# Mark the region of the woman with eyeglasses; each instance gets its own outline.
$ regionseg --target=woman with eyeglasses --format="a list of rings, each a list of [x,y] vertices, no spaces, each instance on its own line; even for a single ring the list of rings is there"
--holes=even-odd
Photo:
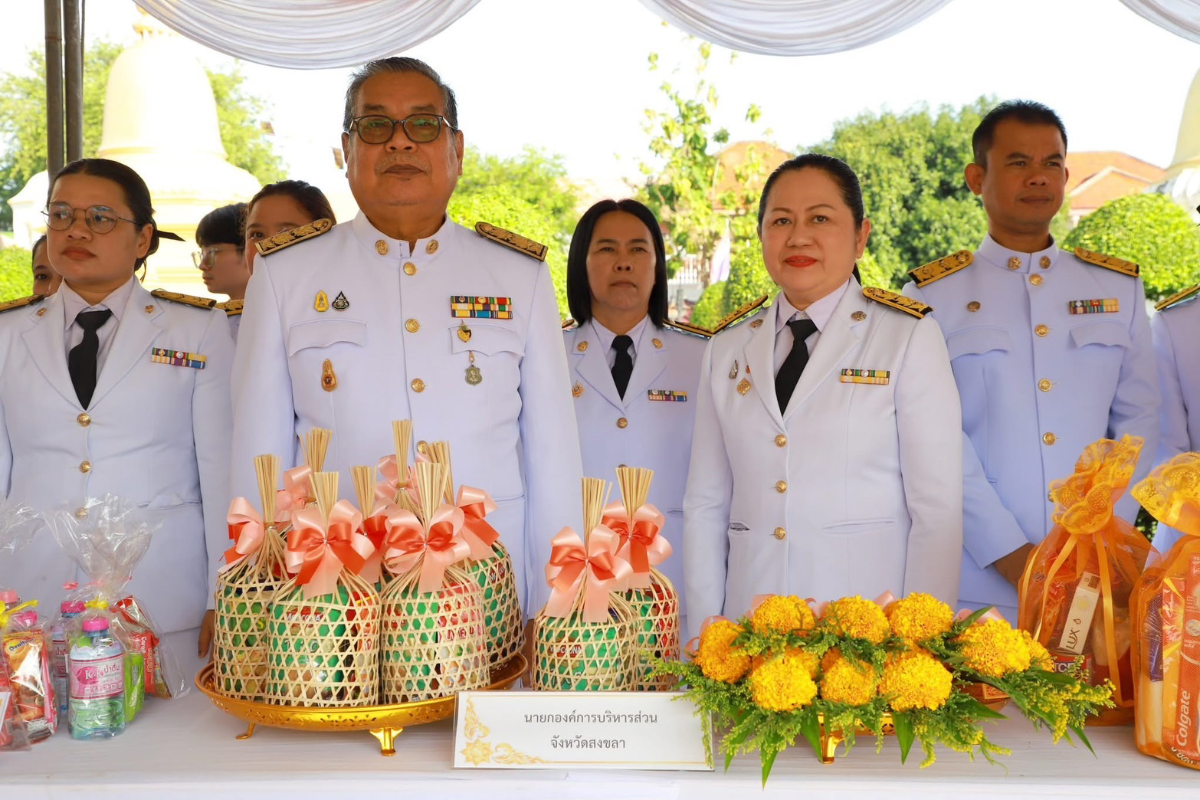
[[[826,155],[806,154],[781,164],[765,182],[758,212],[759,234],[766,270],[781,290],[772,306],[712,339],[702,364],[693,445],[685,501],[685,579],[691,636],[710,615],[737,617],[748,612],[756,594],[792,594],[824,601],[855,595],[928,593],[951,605],[957,602],[962,544],[962,441],[959,400],[942,332],[924,305],[887,291],[862,287],[853,272],[870,234],[858,178],[846,163]]]
[[[257,253],[256,244],[273,236],[296,229],[320,219],[327,219],[335,225],[337,221],[331,205],[322,191],[317,187],[304,181],[291,179],[265,185],[249,202],[242,217],[241,233],[247,277],[252,274]]]
[[[197,225],[196,240],[201,249],[192,255],[195,265],[201,272],[207,290],[212,293],[228,295],[229,300],[218,305],[229,317],[231,334],[235,341],[246,288],[250,275],[243,253],[242,223],[246,208],[246,203],[235,203],[218,208],[205,215]]]
[[[156,227],[148,187],[137,173],[122,163],[104,159],[83,159],[66,165],[52,181],[46,210],[48,255],[64,279],[57,294],[4,303],[0,315],[0,493],[39,511],[74,507],[84,516],[88,499],[114,494],[160,514],[162,521],[129,586],[165,633],[200,627],[212,602],[217,564],[228,542],[225,518],[229,502],[230,372],[234,349],[225,314],[213,308],[213,300],[144,289],[134,275],[167,234]],[[58,607],[66,581],[86,581],[56,545],[49,530],[42,529],[25,549],[0,559],[0,582],[49,609]],[[200,636],[200,652],[208,651],[208,628]]]

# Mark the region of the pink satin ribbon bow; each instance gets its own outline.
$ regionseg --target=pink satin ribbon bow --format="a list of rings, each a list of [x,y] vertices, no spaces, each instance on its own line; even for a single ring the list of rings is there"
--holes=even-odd
[[[293,512],[301,510],[308,505],[310,498],[310,478],[312,471],[310,467],[302,465],[283,472],[283,482],[284,488],[276,492],[276,524],[291,520]]]
[[[496,510],[497,506],[487,491],[463,485],[459,489],[456,505],[464,512],[463,536],[470,548],[470,557],[477,561],[491,558],[496,555],[493,546],[500,539],[500,534],[495,528],[485,521],[485,517]]]
[[[367,537],[373,549],[372,553],[368,556],[362,569],[359,574],[368,584],[376,584],[380,582],[382,575],[382,562],[388,530],[387,520],[395,507],[389,504],[384,506],[377,507],[371,517],[363,519],[360,532]]]
[[[470,557],[470,547],[462,537],[463,511],[457,507],[444,504],[437,509],[428,527],[424,527],[413,512],[394,507],[387,520],[388,531],[385,541],[386,550],[383,559],[389,571],[396,575],[405,575],[420,564],[418,591],[423,594],[436,591],[442,588],[445,572],[449,566]]]
[[[569,616],[582,584],[584,588],[583,618],[585,622],[605,622],[609,620],[609,592],[624,590],[632,569],[628,562],[616,555],[620,537],[612,530],[601,523],[591,532],[586,546],[576,531],[568,527],[564,528],[553,538],[550,562],[546,568],[547,583],[552,590],[544,612],[549,616],[561,618]]]
[[[353,572],[360,572],[371,553],[371,544],[367,537],[358,532],[362,522],[361,512],[345,500],[339,500],[331,511],[327,526],[317,508],[305,508],[291,513],[292,529],[287,538],[285,561],[289,573],[295,575],[306,599],[333,593],[336,589],[336,582],[343,566]]]
[[[375,494],[378,501],[385,503],[392,504],[397,502],[399,490],[399,472],[395,455],[390,455],[380,459],[377,465],[377,470],[381,478],[376,484]],[[420,507],[420,498],[415,477],[414,465],[410,464],[408,468],[406,485],[405,489],[414,507]],[[418,453],[416,462],[429,462],[430,460],[426,454]]]
[[[231,569],[259,550],[265,538],[265,529],[260,515],[246,498],[238,497],[232,501],[227,517],[229,539],[233,540],[234,546],[227,550],[224,555],[225,564],[219,568],[218,573],[223,573]]]
[[[666,560],[673,552],[669,542],[659,534],[665,522],[665,517],[656,507],[648,503],[643,505],[636,510],[631,522],[623,503],[614,502],[605,507],[602,513],[601,525],[608,527],[618,535],[620,543],[616,554],[630,563],[632,571],[628,586],[632,588],[646,589],[651,586],[650,569]]]

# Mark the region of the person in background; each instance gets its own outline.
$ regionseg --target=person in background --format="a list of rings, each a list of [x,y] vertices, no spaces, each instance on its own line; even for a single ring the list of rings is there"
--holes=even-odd
[[[197,225],[196,240],[201,249],[193,254],[193,263],[201,271],[206,288],[210,293],[227,295],[229,300],[218,305],[230,317],[230,330],[235,342],[247,284],[250,275],[243,253],[242,221],[246,207],[246,203],[236,203],[220,207],[206,214]]]
[[[49,298],[34,296],[0,306],[0,494],[41,511],[85,506],[88,499],[113,494],[161,515],[162,522],[128,587],[166,633],[201,627],[200,653],[208,651],[214,588],[219,560],[227,546],[228,466],[231,420],[229,382],[234,348],[225,314],[214,309],[215,300],[144,289],[134,275],[168,234],[156,228],[148,187],[137,173],[120,162],[95,158],[70,162],[52,179],[46,209],[48,254],[64,280],[58,292]],[[40,602],[43,608],[58,608],[67,581],[87,581],[57,546],[49,530],[44,528],[26,548],[0,559],[0,583]]]
[[[690,467],[684,504],[685,570],[689,636],[697,635],[705,617],[720,614],[735,618],[749,611],[756,594],[792,594],[825,602],[852,594],[872,598],[891,590],[897,597],[922,591],[950,604],[957,598],[962,530],[961,462],[962,440],[959,402],[942,333],[925,306],[881,289],[861,287],[853,272],[871,233],[857,176],[843,161],[825,155],[806,154],[783,163],[766,181],[758,210],[759,233],[766,270],[781,289],[773,305],[711,339],[702,362]]]
[[[1200,302],[1200,283],[1165,299],[1156,306],[1157,313],[1151,317],[1150,323],[1157,362],[1162,402],[1162,432],[1157,463],[1164,463],[1182,453],[1200,451]],[[1179,538],[1179,531],[1159,523],[1153,543],[1160,553],[1165,553]]]
[[[62,281],[62,277],[49,262],[46,245],[47,235],[43,235],[34,242],[32,250],[32,295],[48,296],[53,295],[58,289]]]
[[[1059,115],[1041,103],[1005,102],[986,114],[972,136],[973,161],[965,167],[965,183],[981,200],[988,219],[988,234],[974,253],[964,250],[913,270],[904,294],[932,307],[945,335],[961,400],[964,431],[964,543],[960,606],[993,606],[1014,622],[1018,601],[1015,589],[1031,551],[1052,529],[1054,506],[1048,496],[1050,482],[1069,477],[1085,447],[1102,438],[1118,439],[1127,434],[1145,438],[1142,456],[1129,486],[1136,484],[1153,465],[1159,437],[1159,394],[1143,286],[1137,265],[1086,250],[1061,251],[1050,233],[1052,221],[1063,205],[1067,176],[1067,135]],[[1117,505],[1117,512],[1132,524],[1138,505],[1128,492]]]
[[[252,274],[257,253],[256,244],[261,241],[322,219],[328,219],[331,224],[336,224],[337,220],[329,201],[319,188],[302,180],[283,180],[263,187],[249,202],[243,215],[241,232],[247,273]]]
[[[567,297],[575,323],[564,335],[585,475],[613,481],[617,465],[654,469],[649,499],[666,517],[662,532],[674,552],[660,569],[683,592],[683,502],[693,431],[700,364],[709,334],[701,329],[673,324],[667,318],[668,279],[664,244],[659,224],[652,211],[636,200],[600,200],[583,214],[572,236],[567,267]]]

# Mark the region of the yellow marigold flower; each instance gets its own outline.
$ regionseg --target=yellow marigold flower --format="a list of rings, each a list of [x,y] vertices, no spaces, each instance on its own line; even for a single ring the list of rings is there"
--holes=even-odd
[[[713,680],[731,683],[738,681],[747,671],[750,665],[750,658],[740,650],[731,647],[731,643],[741,632],[741,628],[728,620],[720,620],[707,627],[701,635],[697,655],[695,661],[705,676]]]
[[[913,651],[894,656],[887,661],[879,687],[880,695],[889,697],[892,708],[896,711],[907,711],[915,708],[938,709],[944,705],[952,690],[952,674],[945,666],[925,651]]]
[[[779,633],[788,633],[800,630],[811,630],[815,624],[815,617],[812,611],[802,599],[794,596],[777,596],[767,597],[755,610],[751,617],[751,623],[754,630],[760,633],[774,632]]]
[[[878,677],[874,668],[870,664],[852,662],[835,649],[828,652],[822,660],[823,676],[820,682],[820,692],[823,699],[831,702],[861,705],[868,703],[875,697]]]
[[[810,678],[815,679],[818,673],[822,661],[814,654],[804,650],[796,649],[788,652],[798,663],[805,667]]]
[[[822,618],[822,623],[827,626],[836,634],[850,638],[862,638],[874,644],[881,644],[889,633],[888,621],[882,609],[875,603],[858,596],[837,599],[830,603]]]
[[[751,673],[749,680],[753,702],[765,710],[779,712],[791,711],[808,705],[816,696],[817,688],[809,674],[807,665],[796,650],[775,659],[765,662]]]
[[[982,624],[976,624],[966,630],[957,640],[963,645],[961,651],[967,667],[990,677],[1001,677],[1008,674],[1029,669],[1031,661],[1030,649],[1019,631],[1015,630],[1002,620],[991,620]]]
[[[1048,671],[1055,671],[1055,666],[1054,661],[1048,650],[1040,643],[1032,637],[1029,632],[1022,630],[1020,632],[1030,652],[1032,668]]]
[[[950,607],[931,595],[920,593],[913,593],[907,597],[890,604],[885,611],[894,633],[908,642],[910,647],[934,637],[947,633],[953,624],[954,614]]]

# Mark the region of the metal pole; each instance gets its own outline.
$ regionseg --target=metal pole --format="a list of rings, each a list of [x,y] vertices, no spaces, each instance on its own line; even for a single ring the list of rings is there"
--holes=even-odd
[[[44,0],[46,53],[45,58],[47,134],[47,170],[51,177],[61,170],[64,163],[63,73],[62,0]]]
[[[65,38],[65,97],[66,119],[66,155],[68,162],[83,158],[83,0],[64,0],[64,10],[63,23]]]

